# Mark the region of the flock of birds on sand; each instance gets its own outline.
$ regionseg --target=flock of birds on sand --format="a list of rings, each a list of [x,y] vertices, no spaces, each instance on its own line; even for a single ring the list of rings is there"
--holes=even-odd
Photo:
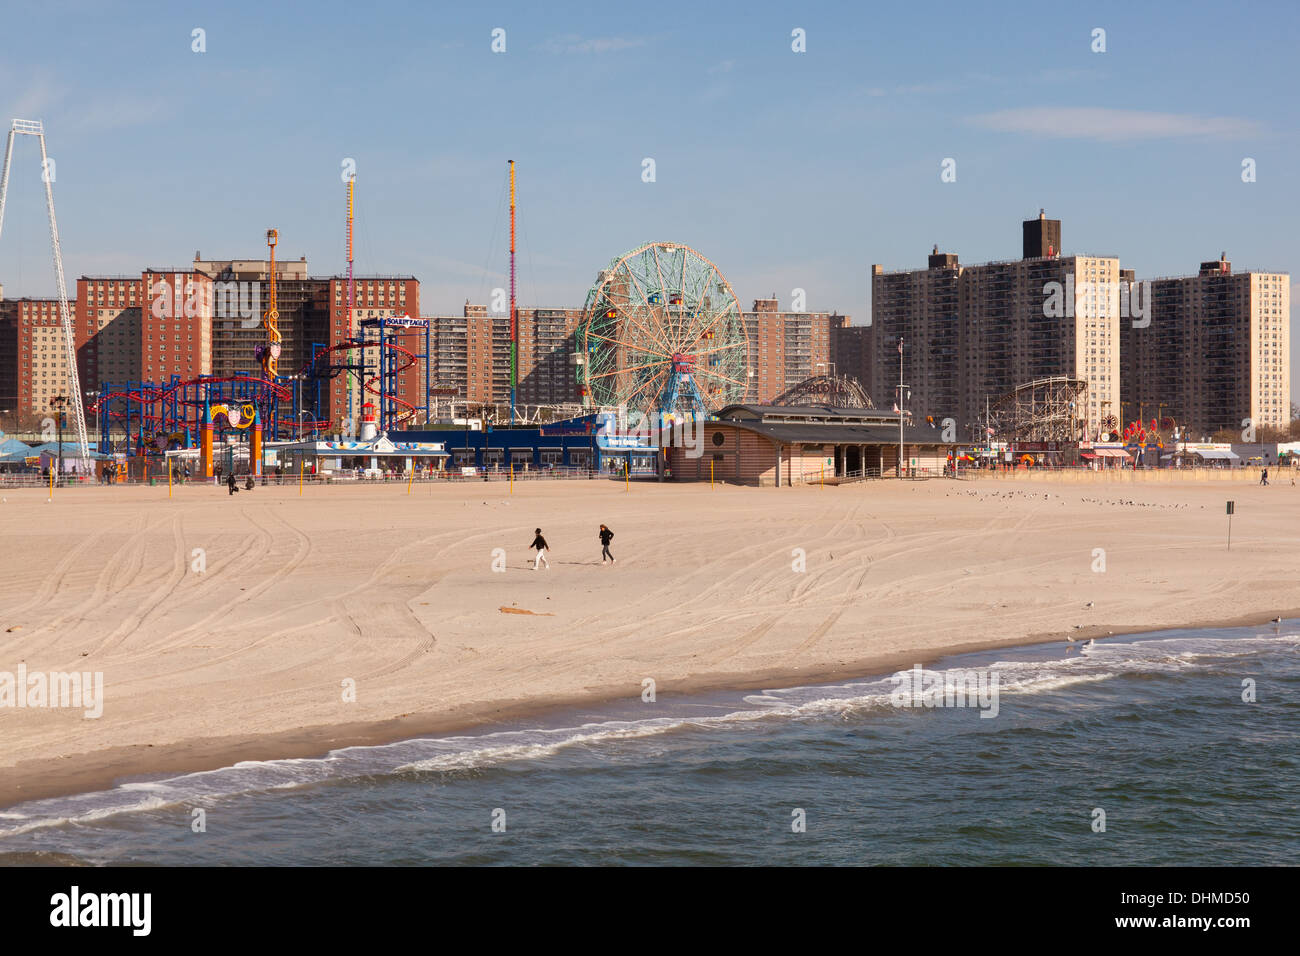
[[[1060,494],[1040,493],[1015,490],[1009,491],[982,492],[970,490],[957,492],[946,492],[944,497],[967,496],[982,501],[1011,500],[1038,500],[1049,501],[1053,498],[1057,499],[1059,505],[1064,506],[1066,497]],[[1128,499],[1110,499],[1082,497],[1078,501],[1085,504],[1095,504],[1102,508],[1107,505],[1168,510],[1186,509],[1191,506],[1187,503],[1162,503],[1144,502]],[[1205,505],[1200,505],[1201,510],[1205,509]]]

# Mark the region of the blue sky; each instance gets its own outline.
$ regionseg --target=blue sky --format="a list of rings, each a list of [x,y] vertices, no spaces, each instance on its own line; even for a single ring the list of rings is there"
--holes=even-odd
[[[339,164],[350,156],[357,164],[356,271],[417,275],[425,314],[456,311],[506,282],[506,160],[518,161],[520,303],[577,306],[607,260],[649,239],[687,242],[718,264],[742,300],[805,288],[808,308],[869,317],[871,263],[917,268],[934,242],[969,263],[1019,256],[1019,222],[1043,208],[1062,221],[1065,253],[1111,253],[1145,277],[1185,274],[1225,250],[1236,266],[1297,271],[1298,10],[1294,3],[1092,3],[1063,10],[1052,4],[665,3],[621,4],[69,3],[8,3],[0,49],[0,118],[44,119],[56,173],[55,193],[67,275],[129,273],[193,258],[260,257],[266,228],[279,228],[281,255],[307,256],[313,275],[343,271],[345,202]],[[19,140],[0,250],[0,280],[9,296],[53,293],[36,143]],[[957,182],[940,182],[940,163],[955,158]],[[506,30],[506,53],[492,53],[492,30]],[[1092,30],[1106,30],[1106,53],[1092,53]],[[1257,182],[1240,180],[1245,157],[1256,160]],[[806,30],[806,53],[791,51],[794,28]],[[206,53],[191,51],[194,28],[206,31]],[[655,159],[656,182],[641,181],[646,157]]]

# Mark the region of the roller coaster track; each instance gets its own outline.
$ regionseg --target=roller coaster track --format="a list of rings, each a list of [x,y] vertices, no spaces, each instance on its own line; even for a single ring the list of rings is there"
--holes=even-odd
[[[364,380],[354,374],[358,371],[366,371],[367,367],[321,360],[335,353],[366,348],[380,348],[381,342],[355,340],[342,342],[321,350],[299,372],[321,378],[333,378],[345,371],[357,378],[364,390],[380,398],[389,400],[402,408],[395,417],[395,422],[400,424],[415,414],[416,406],[390,393],[385,393],[376,384],[386,375],[381,371]],[[415,353],[392,342],[382,342],[382,348],[390,349],[404,361],[388,374],[395,378],[402,372],[414,366],[417,360]],[[382,370],[382,357],[379,364]]]
[[[262,394],[246,398],[219,396],[214,399],[210,396],[178,399],[177,404],[198,409],[208,400],[220,403],[265,404],[273,397],[286,402],[292,400],[292,392],[288,386],[255,376],[236,375],[219,377],[207,377],[184,380],[167,385],[156,385],[133,389],[112,390],[98,397],[87,409],[96,414],[106,411],[110,418],[119,421],[138,419],[158,431],[169,432],[181,430],[193,424],[176,416],[145,411],[160,403],[166,403],[177,391],[190,388],[203,390],[212,385],[236,383],[250,384],[260,390]],[[304,430],[325,430],[329,421],[298,422],[290,423],[300,434]],[[134,403],[139,407],[130,411],[113,409],[113,403],[119,401]]]

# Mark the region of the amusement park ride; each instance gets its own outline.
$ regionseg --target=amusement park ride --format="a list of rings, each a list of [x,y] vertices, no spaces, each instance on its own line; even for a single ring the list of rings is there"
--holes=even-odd
[[[66,352],[68,388],[72,414],[77,436],[79,469],[88,474],[92,468],[81,387],[79,380],[72,312],[68,302],[65,278],[53,196],[54,175],[52,162],[47,154],[42,122],[22,120],[14,118],[8,135],[2,173],[0,173],[0,230],[2,230],[15,135],[35,135],[39,140],[42,162],[42,180],[44,184],[57,286],[61,324]]]
[[[272,228],[266,232],[269,257],[268,306],[261,319],[267,340],[253,351],[261,372],[226,376],[201,375],[185,381],[174,375],[168,383],[130,382],[118,387],[106,382],[91,408],[99,420],[101,453],[124,452],[128,455],[159,455],[174,449],[199,447],[200,477],[212,476],[215,445],[247,435],[249,469],[254,474],[261,474],[263,441],[300,441],[304,435],[335,429],[352,435],[356,430],[352,411],[355,391],[364,400],[363,411],[372,405],[366,394],[378,401],[379,428],[387,431],[411,420],[429,406],[399,398],[398,377],[422,358],[428,375],[430,347],[428,320],[400,316],[349,322],[355,333],[331,345],[313,343],[311,356],[294,375],[280,374],[279,363],[283,355],[276,286],[278,231]],[[302,390],[293,386],[307,380],[323,383],[343,374],[349,375],[347,415],[341,422],[320,416],[319,400],[305,409]],[[350,320],[355,314],[352,243],[354,198],[354,178],[347,182],[347,313]],[[407,347],[423,330],[423,350]]]
[[[596,285],[590,290],[577,336],[578,352],[574,355],[583,406],[623,407],[657,414],[661,423],[705,417],[725,406],[743,401],[748,390],[748,340],[741,306],[730,285],[713,263],[688,246],[670,243],[648,243],[615,260],[598,275]]]
[[[400,314],[357,321],[353,271],[354,175],[347,179],[346,243],[348,336],[331,344],[311,343],[308,356],[294,374],[282,374],[283,346],[277,296],[277,229],[267,229],[269,302],[261,317],[266,339],[249,356],[255,367],[237,373],[153,381],[103,382],[88,409],[99,421],[98,451],[104,454],[155,457],[180,449],[198,449],[201,477],[213,475],[215,449],[247,443],[249,472],[261,474],[264,442],[294,442],[311,433],[357,434],[354,401],[360,401],[362,416],[384,432],[429,418],[430,396],[445,393],[429,381],[432,358],[429,320]],[[690,247],[672,243],[648,243],[610,262],[588,294],[574,354],[582,410],[603,406],[659,413],[661,423],[701,417],[743,400],[749,388],[748,341],[739,299],[715,265]],[[72,313],[67,297],[49,175],[45,186],[69,374],[69,396],[84,471],[90,469],[90,448],[79,382]],[[514,160],[509,161],[510,209],[510,421],[515,423],[518,364]],[[12,121],[0,187],[1,228],[14,135],[37,135],[45,158],[44,131],[39,122]],[[346,416],[332,417],[322,409],[322,384],[346,374]],[[399,383],[422,360],[424,385],[410,382],[416,401],[404,399]],[[306,379],[316,383],[315,390],[300,387]]]

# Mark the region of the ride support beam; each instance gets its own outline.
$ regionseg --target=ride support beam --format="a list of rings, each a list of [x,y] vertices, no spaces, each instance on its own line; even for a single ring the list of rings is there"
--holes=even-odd
[[[213,434],[214,428],[210,404],[205,401],[203,408],[203,418],[200,434],[200,475],[204,478],[213,478]]]
[[[263,473],[263,427],[260,409],[256,409],[254,415],[250,433],[249,451],[250,455],[250,473],[257,477],[261,477]]]

